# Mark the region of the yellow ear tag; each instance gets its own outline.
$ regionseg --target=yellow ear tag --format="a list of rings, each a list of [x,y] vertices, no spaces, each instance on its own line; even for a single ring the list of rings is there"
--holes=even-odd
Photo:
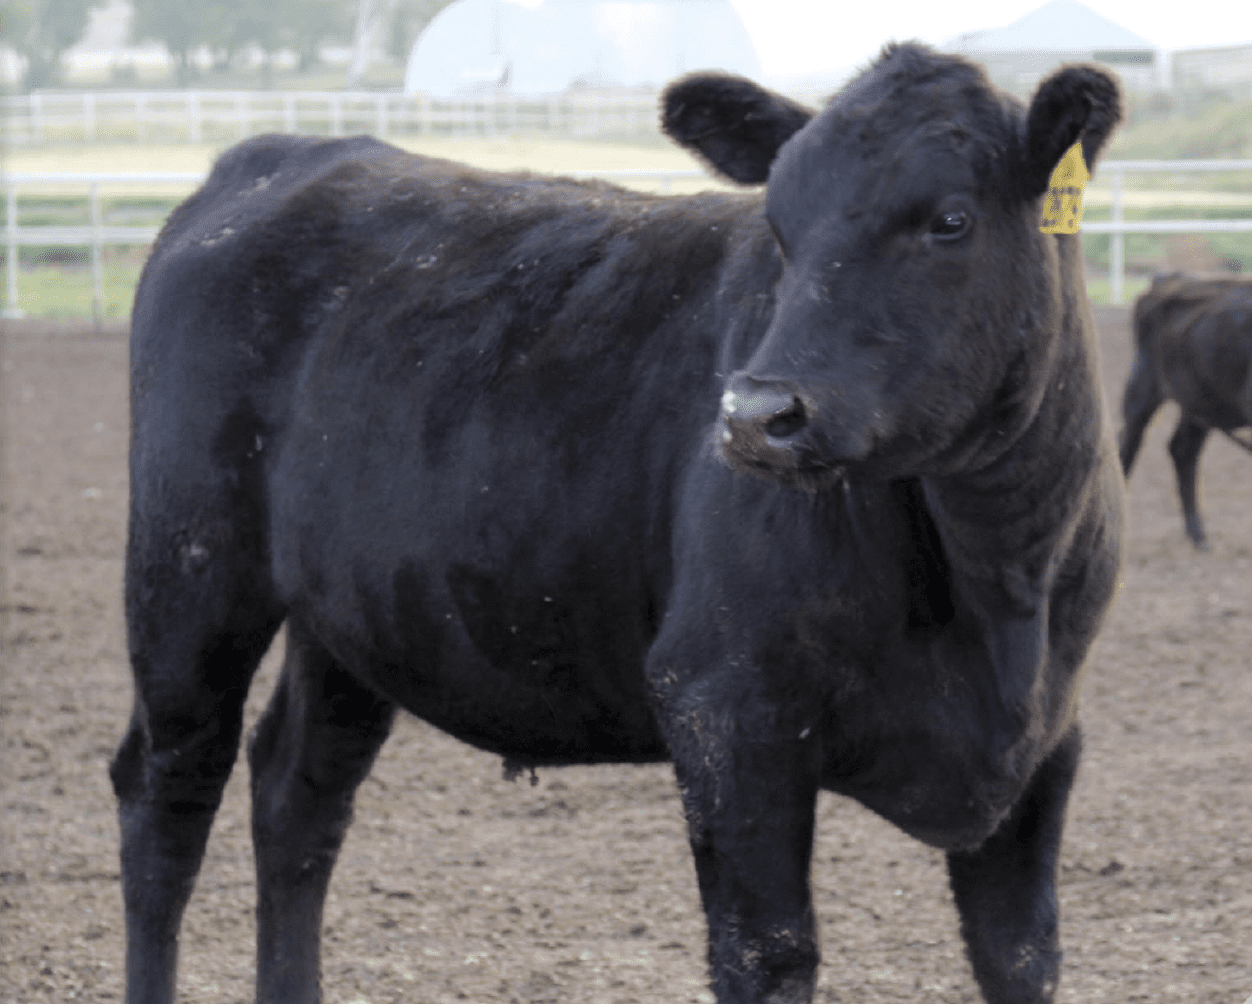
[[[1081,142],[1076,142],[1064,155],[1052,173],[1045,199],[1040,228],[1043,233],[1078,234],[1083,212],[1083,193],[1090,176],[1083,159]]]

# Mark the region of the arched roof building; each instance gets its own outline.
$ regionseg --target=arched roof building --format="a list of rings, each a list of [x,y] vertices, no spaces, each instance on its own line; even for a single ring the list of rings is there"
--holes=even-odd
[[[416,42],[410,54],[405,75],[405,91],[444,96],[483,90],[499,90],[525,95],[554,93],[577,87],[659,87],[683,73],[699,69],[720,69],[759,78],[760,66],[750,38],[730,0],[458,0],[436,16]]]

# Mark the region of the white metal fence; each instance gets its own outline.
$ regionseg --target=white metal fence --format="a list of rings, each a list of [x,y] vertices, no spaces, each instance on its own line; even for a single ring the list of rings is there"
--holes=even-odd
[[[104,225],[101,214],[101,190],[104,185],[149,193],[173,186],[175,192],[187,191],[201,183],[205,176],[198,173],[170,172],[136,173],[10,173],[3,178],[6,213],[4,233],[6,277],[5,303],[0,316],[18,319],[24,315],[19,306],[19,248],[35,246],[84,246],[89,247],[93,310],[97,322],[101,319],[103,303],[103,247],[107,245],[148,245],[155,241],[159,226]],[[24,226],[20,223],[17,194],[23,188],[36,188],[42,192],[87,191],[88,224],[79,226],[44,225]],[[651,182],[658,186],[662,194],[670,194],[675,181],[707,178],[703,171],[691,169],[621,169],[615,170],[566,172],[569,177],[597,178],[624,183]]]
[[[6,220],[4,232],[6,275],[4,317],[18,317],[19,248],[29,246],[87,246],[90,250],[93,308],[99,319],[102,306],[102,248],[106,245],[147,245],[154,241],[159,227],[106,225],[101,221],[101,186],[123,186],[130,191],[189,190],[204,179],[200,173],[140,173],[99,173],[9,174],[4,177]],[[1252,160],[1215,160],[1211,161],[1110,161],[1101,165],[1102,176],[1111,176],[1111,221],[1084,222],[1084,233],[1111,235],[1110,279],[1112,303],[1120,304],[1124,301],[1125,239],[1126,234],[1252,233],[1252,219],[1125,220],[1124,179],[1127,173],[1174,173],[1252,171]],[[81,226],[22,226],[19,217],[17,193],[22,188],[31,189],[87,192],[88,224]],[[622,182],[652,181],[660,184],[662,192],[669,192],[674,181],[705,177],[699,170],[635,170],[570,172],[571,176],[593,177]]]
[[[412,136],[486,136],[527,132],[578,138],[616,137],[634,139],[658,135],[658,93],[649,89],[571,91],[535,97],[490,93],[445,99],[391,92],[155,91],[40,92],[0,99],[4,142],[11,148],[57,143],[89,143],[111,141],[233,142],[261,132],[303,133],[336,136],[367,132],[381,138]]]
[[[1110,297],[1115,306],[1124,303],[1125,255],[1125,234],[1225,233],[1252,233],[1252,219],[1201,219],[1183,220],[1125,221],[1124,214],[1125,174],[1132,173],[1175,174],[1252,171],[1252,160],[1214,160],[1161,161],[1137,160],[1111,161],[1102,163],[1099,168],[1102,177],[1109,176],[1111,184],[1111,220],[1107,222],[1086,222],[1081,227],[1088,234],[1111,234],[1110,265]]]

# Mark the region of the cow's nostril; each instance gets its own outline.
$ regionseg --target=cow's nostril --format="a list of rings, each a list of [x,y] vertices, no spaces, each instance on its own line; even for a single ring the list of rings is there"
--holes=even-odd
[[[765,431],[771,438],[784,439],[791,437],[806,425],[806,413],[802,402],[799,397],[794,397],[789,407],[772,415],[765,424]]]

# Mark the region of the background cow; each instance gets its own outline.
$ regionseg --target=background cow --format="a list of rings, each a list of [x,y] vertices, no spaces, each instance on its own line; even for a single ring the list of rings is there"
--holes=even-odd
[[[1092,164],[1120,114],[1116,86],[1102,70],[1072,66],[1044,81],[1028,109],[992,87],[977,66],[915,45],[894,46],[818,115],[740,78],[697,74],[664,95],[664,129],[725,175],[767,191],[666,198],[413,157],[378,142],[259,137],[232,149],[166,226],[144,271],[132,324],[132,499],[125,592],[136,705],[111,771],[119,799],[131,1000],[165,1002],[173,996],[178,925],[240,737],[240,708],[258,660],[283,622],[289,643],[281,680],[249,746],[258,891],[258,997],[265,1002],[317,1000],[322,902],[359,785],[401,707],[517,766],[673,759],[708,923],[711,982],[721,1002],[809,1001],[819,958],[808,873],[818,789],[855,797],[916,837],[945,850],[969,958],[992,1004],[1052,1001],[1059,973],[1056,866],[1066,801],[1078,762],[1077,678],[1118,576],[1122,482],[1104,416],[1078,236],[1040,233],[1040,205],[1053,167],[1077,140]]]
[[[1207,538],[1198,506],[1197,485],[1200,453],[1211,429],[1222,430],[1247,450],[1252,447],[1234,431],[1252,426],[1252,280],[1226,276],[1207,277],[1173,274],[1156,278],[1134,307],[1135,359],[1124,391],[1120,453],[1124,472],[1128,477],[1150,420],[1167,398],[1177,403],[1182,413],[1169,443],[1187,534],[1198,549],[1207,550]]]

